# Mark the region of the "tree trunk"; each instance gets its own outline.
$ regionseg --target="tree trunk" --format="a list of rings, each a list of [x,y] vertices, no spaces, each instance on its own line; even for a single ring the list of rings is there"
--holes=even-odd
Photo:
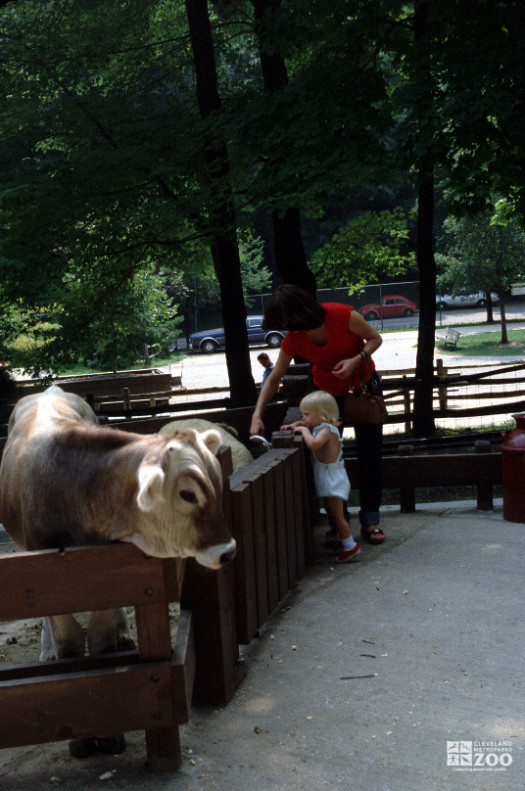
[[[255,403],[256,390],[251,368],[246,327],[246,310],[243,296],[239,253],[236,235],[236,224],[229,180],[229,165],[226,145],[224,140],[205,140],[203,155],[205,175],[210,194],[209,210],[213,231],[211,250],[215,271],[219,282],[225,335],[226,358],[232,406],[240,406]],[[206,0],[186,0],[186,9],[195,68],[197,98],[201,117],[205,119],[221,108],[212,36]]]
[[[426,436],[435,432],[435,425],[433,413],[433,387],[436,305],[436,267],[433,250],[434,183],[433,179],[420,185],[418,192],[417,236],[416,255],[418,265],[420,286],[420,310],[418,340],[416,359],[416,379],[414,399],[414,433],[416,437]]]
[[[508,339],[506,314],[504,298],[503,251],[504,247],[503,242],[503,230],[501,226],[498,226],[497,241],[497,253],[495,257],[495,265],[496,281],[498,284],[498,295],[500,302],[501,328],[501,344],[508,344]]]
[[[308,265],[302,240],[300,212],[297,208],[290,208],[283,212],[272,211],[273,233],[273,248],[277,269],[283,282],[300,286],[315,297],[316,293],[316,280]],[[268,10],[280,8],[281,0],[253,0],[254,12],[259,45],[259,54],[265,89],[271,92],[275,92],[288,85],[288,76],[285,61],[279,53],[267,51],[264,42],[264,36],[261,30],[261,21]]]
[[[434,204],[434,157],[431,141],[418,161],[418,203],[416,256],[419,273],[420,287],[420,309],[417,354],[416,359],[416,378],[414,398],[414,433],[416,437],[425,436],[435,432],[435,424],[433,412],[433,375],[435,339],[436,304],[436,269],[433,240]],[[415,62],[417,94],[419,104],[420,134],[425,134],[427,140],[433,140],[428,128],[433,125],[430,61],[429,47],[430,34],[428,1],[422,0],[415,4],[414,26],[416,51]]]
[[[291,208],[281,214],[277,211],[272,212],[274,249],[276,263],[282,282],[297,285],[316,297],[316,278],[308,267],[301,235],[301,223],[299,209]]]
[[[494,323],[493,307],[491,297],[490,291],[486,291],[485,295],[487,302],[487,324],[491,324]]]

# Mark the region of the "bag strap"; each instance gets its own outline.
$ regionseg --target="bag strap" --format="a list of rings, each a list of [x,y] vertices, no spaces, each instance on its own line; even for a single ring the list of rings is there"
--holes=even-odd
[[[372,368],[370,359],[368,354],[365,352],[361,362],[358,367],[360,388],[364,390],[368,382],[373,376],[374,372]],[[366,372],[366,363],[368,366],[370,376],[365,381]],[[351,389],[350,392],[354,392]]]

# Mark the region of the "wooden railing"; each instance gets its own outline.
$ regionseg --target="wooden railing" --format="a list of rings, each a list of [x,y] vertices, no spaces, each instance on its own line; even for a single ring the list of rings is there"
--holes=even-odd
[[[525,363],[519,363],[515,365],[501,364],[494,364],[489,367],[471,366],[445,366],[442,361],[437,359],[433,379],[433,414],[435,419],[450,418],[470,418],[505,414],[510,415],[525,409],[525,377],[516,375],[525,370]],[[414,418],[413,411],[413,396],[416,385],[415,369],[381,372],[381,381],[389,414],[387,423],[405,423],[406,430],[410,430]],[[483,401],[484,405],[474,402]]]
[[[0,748],[94,735],[104,724],[104,733],[144,729],[150,769],[176,768],[181,760],[178,726],[189,718],[191,699],[210,705],[227,705],[245,673],[238,646],[250,643],[303,573],[312,547],[312,528],[318,510],[309,457],[301,438],[285,432],[274,433],[272,449],[232,475],[230,449],[221,450],[224,485],[223,508],[237,543],[237,558],[215,573],[192,561],[149,559],[131,545],[113,545],[15,554],[0,558],[3,595],[0,601],[0,620],[21,620],[50,614],[128,606],[135,607],[138,651],[93,657],[5,667],[0,671],[0,702],[3,720],[10,725],[1,731]],[[501,453],[480,445],[474,453],[446,455],[398,455],[383,458],[384,486],[399,488],[401,510],[415,510],[415,491],[418,486],[473,484],[478,488],[478,508],[492,507],[492,486],[501,481]],[[168,603],[179,599],[182,608],[174,644],[171,637]],[[355,458],[344,460],[354,490],[360,486],[359,464]],[[97,586],[91,583],[96,572]]]
[[[208,388],[190,392],[185,390],[173,385],[171,375],[153,371],[118,373],[111,386],[107,377],[97,377],[64,378],[56,381],[64,388],[85,396],[103,421],[109,418],[113,421],[120,419],[119,426],[133,431],[143,420],[147,431],[156,431],[155,418],[161,426],[170,414],[174,420],[180,412],[194,413],[212,420],[220,413],[235,414],[236,410],[231,410],[228,396],[229,388]],[[437,359],[433,376],[433,414],[436,419],[471,418],[505,414],[509,415],[525,410],[525,375],[517,375],[525,370],[525,363],[507,364],[445,366],[442,359]],[[411,429],[414,418],[414,391],[416,386],[415,369],[379,371],[389,414],[387,422],[391,424],[404,423],[407,431]],[[291,366],[283,381],[280,396],[290,406],[296,406],[303,395],[312,388],[308,365]],[[248,442],[248,430],[252,407],[244,407],[245,415],[237,421],[242,425],[242,441]],[[37,392],[44,387],[39,383],[30,383],[28,392]],[[268,434],[280,428],[269,416]]]
[[[149,558],[131,544],[113,545],[22,553],[0,557],[3,596],[0,601],[0,620],[8,621],[81,611],[128,606],[135,607],[138,650],[99,656],[2,667],[0,671],[0,703],[5,726],[0,731],[0,747],[4,748],[96,735],[103,726],[103,733],[117,733],[132,730],[145,730],[149,766],[152,770],[176,768],[181,761],[178,725],[188,721],[195,662],[191,613],[181,612],[175,643],[171,641],[168,602],[180,599],[184,563],[180,561]]]
[[[304,571],[315,509],[304,448],[293,436],[276,439],[277,446],[239,472],[231,475],[231,449],[223,448],[220,455],[224,481],[223,509],[239,548],[235,560],[216,572],[202,567],[193,560],[164,560],[145,557],[137,548],[128,544],[18,553],[0,558],[3,596],[0,601],[0,620],[19,620],[53,614],[134,606],[138,643],[138,651],[92,657],[4,667],[0,671],[0,702],[3,720],[10,725],[0,731],[0,748],[91,736],[104,729],[104,733],[145,730],[148,765],[153,770],[178,767],[181,760],[178,726],[188,720],[191,699],[210,705],[227,705],[244,674],[238,647],[251,641]],[[181,611],[175,642],[171,641],[168,602],[180,601]]]

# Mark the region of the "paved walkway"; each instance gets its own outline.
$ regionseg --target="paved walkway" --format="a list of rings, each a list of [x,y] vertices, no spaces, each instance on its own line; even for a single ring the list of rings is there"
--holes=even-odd
[[[180,771],[152,778],[143,768],[144,746],[142,734],[130,734],[128,751],[119,757],[96,757],[80,763],[71,759],[64,743],[0,752],[0,789],[14,791],[56,788],[78,791],[94,789],[169,789],[173,791],[329,791],[523,791],[525,787],[525,659],[525,639],[523,621],[523,571],[525,525],[503,521],[500,502],[493,512],[481,513],[469,502],[421,505],[415,514],[402,514],[395,508],[386,508],[383,524],[389,538],[381,548],[364,547],[361,562],[337,567],[322,545],[324,524],[317,527],[315,562],[260,636],[245,652],[247,676],[228,707],[222,710],[194,709],[190,724],[181,729],[184,763]],[[459,758],[458,746],[446,742],[460,742],[464,762],[470,756],[480,763],[475,772],[449,765]]]

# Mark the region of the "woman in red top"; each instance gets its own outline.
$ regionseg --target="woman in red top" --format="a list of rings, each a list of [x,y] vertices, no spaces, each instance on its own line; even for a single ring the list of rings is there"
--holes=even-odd
[[[312,363],[312,376],[315,387],[333,395],[338,402],[341,412],[344,398],[351,388],[359,388],[359,367],[366,357],[370,363],[369,374],[377,378],[371,356],[382,344],[382,337],[361,315],[350,306],[337,303],[319,303],[309,294],[296,286],[285,284],[274,293],[265,310],[263,326],[288,331],[282,343],[278,358],[260,393],[252,418],[251,434],[264,434],[263,411],[278,389],[281,380],[294,357],[301,357]],[[362,481],[360,492],[360,509],[361,536],[376,545],[384,541],[384,533],[379,527],[379,512],[382,490],[382,425],[355,425],[356,445]]]

